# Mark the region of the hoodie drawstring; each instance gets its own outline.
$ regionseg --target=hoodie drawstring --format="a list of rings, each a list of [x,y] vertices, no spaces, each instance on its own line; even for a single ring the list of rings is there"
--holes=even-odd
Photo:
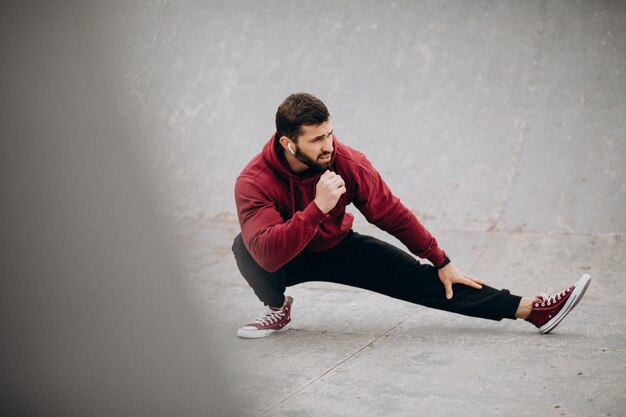
[[[289,177],[290,192],[291,204],[291,211],[290,215],[293,216],[295,213],[295,201],[294,188],[293,179],[291,175]]]

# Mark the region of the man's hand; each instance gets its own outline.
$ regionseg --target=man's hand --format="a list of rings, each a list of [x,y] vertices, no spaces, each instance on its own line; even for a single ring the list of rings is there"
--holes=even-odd
[[[320,210],[326,214],[332,210],[336,205],[341,195],[347,191],[343,180],[340,176],[333,172],[326,170],[322,175],[316,186],[316,195],[314,201],[316,205],[320,208]]]
[[[451,263],[450,263],[438,271],[439,277],[445,288],[446,296],[447,299],[452,299],[453,295],[452,284],[463,284],[480,290],[485,282],[483,280],[477,279],[464,274]]]

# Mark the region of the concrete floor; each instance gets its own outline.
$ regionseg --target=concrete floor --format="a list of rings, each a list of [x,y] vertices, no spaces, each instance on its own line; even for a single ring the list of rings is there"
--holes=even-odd
[[[16,404],[7,415],[440,416],[626,416],[626,281],[626,13],[625,1],[582,2],[545,0],[523,1],[471,2],[182,2],[154,1],[59,7],[5,6],[2,14],[3,85],[13,113],[3,113],[3,136],[12,140],[0,163],[11,243],[2,259],[2,276],[15,277],[0,291],[3,319],[11,319],[3,332],[5,393]],[[391,188],[435,236],[461,270],[523,296],[564,289],[586,272],[594,278],[585,298],[553,333],[544,336],[522,321],[490,322],[444,313],[347,287],[311,282],[287,290],[294,299],[292,330],[260,340],[237,339],[236,330],[263,310],[237,269],[229,247],[238,230],[232,189],[237,174],[273,132],[273,114],[284,97],[294,91],[308,91],[322,98],[331,110],[338,139],[366,153]],[[356,214],[355,230],[401,245]],[[147,219],[154,212],[169,222],[166,240]],[[183,283],[183,306],[169,297],[174,281]],[[161,265],[175,253],[175,272]],[[190,306],[199,325],[186,327]],[[34,401],[42,407],[29,413]]]
[[[472,275],[484,277],[493,285],[506,287],[520,294],[534,295],[550,287],[564,288],[584,273],[591,273],[594,280],[583,301],[553,333],[541,336],[532,326],[520,321],[489,322],[440,312],[353,288],[321,283],[307,283],[287,290],[294,297],[293,328],[262,340],[237,339],[235,329],[253,318],[262,309],[232,263],[228,239],[238,229],[234,219],[219,222],[190,222],[185,229],[186,248],[195,248],[189,259],[189,278],[200,309],[210,317],[221,317],[212,335],[222,341],[227,352],[230,389],[245,403],[250,415],[331,415],[336,416],[387,415],[576,415],[623,415],[626,408],[625,367],[626,343],[625,306],[621,295],[624,246],[624,235],[527,233],[498,231],[488,233],[451,231],[440,234],[461,255],[459,261]],[[381,236],[371,226],[360,225],[359,230]]]

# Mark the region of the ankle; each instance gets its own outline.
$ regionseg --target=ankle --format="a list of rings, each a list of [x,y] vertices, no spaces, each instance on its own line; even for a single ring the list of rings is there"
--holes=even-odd
[[[534,300],[529,298],[522,298],[518,307],[515,314],[515,317],[521,319],[527,319],[530,314],[532,310],[532,304]]]

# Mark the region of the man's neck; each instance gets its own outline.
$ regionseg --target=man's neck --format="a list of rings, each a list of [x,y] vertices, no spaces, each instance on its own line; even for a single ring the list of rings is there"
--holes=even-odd
[[[298,175],[300,175],[310,169],[307,165],[298,160],[295,155],[284,151],[283,148],[283,155],[288,166],[291,171]]]

